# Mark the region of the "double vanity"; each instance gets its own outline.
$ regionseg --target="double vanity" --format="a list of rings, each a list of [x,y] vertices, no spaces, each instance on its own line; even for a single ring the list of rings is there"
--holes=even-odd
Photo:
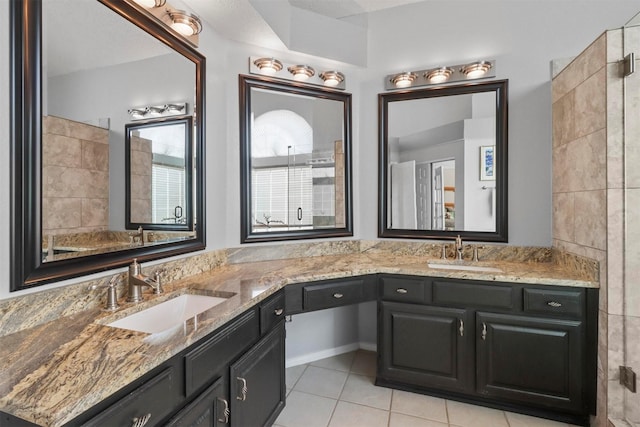
[[[209,271],[163,284],[164,292],[158,296],[145,289],[143,303],[126,303],[126,292],[120,292],[118,311],[105,311],[103,298],[99,306],[0,337],[3,379],[0,405],[2,425],[178,425],[244,426],[271,425],[284,406],[286,390],[284,372],[284,316],[369,301],[378,301],[378,385],[419,392],[583,424],[594,410],[597,299],[598,281],[591,275],[550,258],[540,262],[504,261],[457,263],[391,251],[368,251],[362,242],[359,252],[238,263],[224,262]],[[180,321],[158,326],[168,310],[186,309],[184,318],[171,314]]]

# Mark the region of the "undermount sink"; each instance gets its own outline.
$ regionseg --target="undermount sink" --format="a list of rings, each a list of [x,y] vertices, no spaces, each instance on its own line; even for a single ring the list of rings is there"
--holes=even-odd
[[[180,325],[187,320],[227,300],[227,298],[216,297],[200,295],[185,294],[151,307],[118,320],[107,324],[107,326],[154,334],[162,332]]]
[[[428,263],[429,268],[439,269],[454,270],[474,271],[479,272],[502,272],[502,270],[498,268],[482,266],[471,265],[461,264],[454,264],[432,263]]]

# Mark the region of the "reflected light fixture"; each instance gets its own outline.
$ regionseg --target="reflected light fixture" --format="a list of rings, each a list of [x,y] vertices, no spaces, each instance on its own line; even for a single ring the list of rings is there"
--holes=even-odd
[[[319,76],[324,82],[326,86],[334,87],[340,84],[344,80],[345,76],[341,72],[335,71],[323,71]]]
[[[138,120],[181,115],[187,113],[187,103],[168,103],[166,104],[145,106],[132,108],[127,110],[131,120]]]
[[[311,67],[307,65],[294,65],[287,68],[289,72],[293,75],[293,79],[297,81],[306,81],[311,77],[315,75],[315,70]]]
[[[479,61],[465,65],[460,68],[460,72],[470,79],[473,79],[481,77],[487,73],[492,67],[491,63],[487,61]]]
[[[160,7],[165,5],[166,4],[166,0],[133,0],[134,2],[143,7],[148,9]]]
[[[253,61],[254,65],[264,74],[272,75],[282,70],[283,66],[282,62],[274,58],[259,58]]]
[[[435,84],[442,83],[448,80],[452,75],[454,70],[448,67],[441,67],[436,69],[431,70],[425,73],[424,76],[430,83]]]
[[[397,88],[404,88],[412,85],[414,81],[418,78],[418,75],[412,72],[404,72],[397,74],[393,75],[390,80]]]
[[[178,33],[186,37],[197,35],[202,31],[202,24],[199,18],[195,15],[185,11],[179,10],[168,10],[167,15],[169,16],[170,22],[169,26]]]

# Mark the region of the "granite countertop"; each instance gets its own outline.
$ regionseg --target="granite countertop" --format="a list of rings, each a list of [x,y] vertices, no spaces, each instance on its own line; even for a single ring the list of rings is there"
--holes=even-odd
[[[43,426],[61,426],[213,331],[225,323],[288,284],[377,273],[389,273],[562,286],[598,287],[598,282],[549,262],[540,263],[510,262],[474,263],[473,265],[499,268],[503,272],[483,272],[433,269],[429,267],[424,256],[358,253],[360,254],[323,256],[222,265],[208,272],[166,284],[163,295],[149,295],[145,289],[145,303],[133,304],[120,299],[121,308],[114,313],[94,308],[0,337],[0,361],[1,365],[0,388],[0,410]],[[226,301],[199,315],[196,330],[193,324],[168,334],[148,334],[110,327],[105,324],[183,293],[196,293],[227,297]],[[431,260],[437,264],[445,261]]]

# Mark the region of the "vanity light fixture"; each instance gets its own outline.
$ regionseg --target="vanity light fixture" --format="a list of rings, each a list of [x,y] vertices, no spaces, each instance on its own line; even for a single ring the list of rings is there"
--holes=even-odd
[[[324,81],[324,85],[334,87],[340,84],[344,80],[345,76],[341,72],[337,71],[324,71],[318,76]]]
[[[166,0],[133,0],[134,2],[143,7],[148,9],[160,7],[164,6],[166,4]]]
[[[385,81],[385,89],[390,90],[450,83],[477,79],[495,77],[495,60],[482,60],[464,64],[445,66],[413,71],[406,71],[386,76]]]
[[[156,105],[139,107],[135,107],[128,110],[127,111],[132,121],[153,118],[182,115],[187,113],[187,103],[168,103],[166,104]]]
[[[306,81],[311,77],[315,75],[315,70],[311,67],[307,65],[294,65],[287,68],[289,72],[293,75],[293,79],[299,81]]]
[[[491,62],[487,61],[479,61],[472,63],[468,64],[461,67],[460,70],[468,79],[472,79],[479,78],[485,75],[492,67]]]
[[[323,68],[311,64],[289,63],[285,63],[273,57],[249,57],[249,73],[258,75],[262,75],[290,81],[294,81],[301,84],[329,87],[333,89],[345,90],[345,75],[341,72],[334,69],[330,69],[319,73],[315,71]]]
[[[269,75],[273,75],[283,69],[283,65],[282,62],[274,58],[259,58],[255,60],[254,59],[253,64],[263,73]]]
[[[435,84],[446,82],[450,78],[454,71],[454,70],[448,67],[441,67],[429,71],[424,74],[424,76],[430,83]]]
[[[403,88],[411,86],[418,77],[418,75],[412,72],[403,72],[392,76],[390,80],[397,88]]]
[[[170,27],[183,36],[188,37],[199,34],[202,30],[202,24],[198,16],[182,10],[168,10],[167,13],[170,20]]]

